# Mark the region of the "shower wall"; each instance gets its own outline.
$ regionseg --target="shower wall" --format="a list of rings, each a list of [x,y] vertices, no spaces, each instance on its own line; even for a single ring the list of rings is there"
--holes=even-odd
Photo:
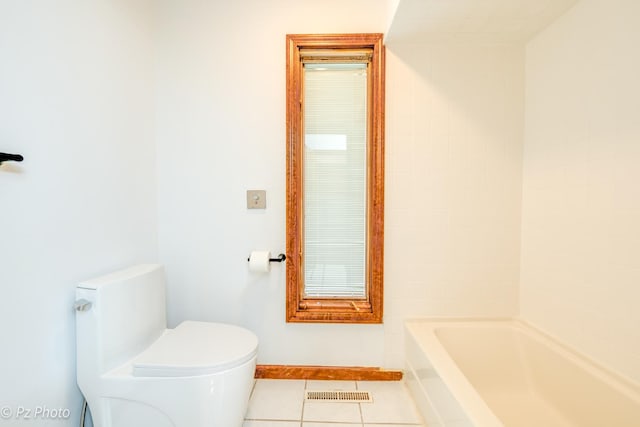
[[[526,48],[525,138],[523,184],[521,280],[521,316],[618,372],[636,381],[640,381],[640,254],[640,87],[640,56],[638,52],[640,3],[634,0],[582,0],[575,7],[531,41]]]

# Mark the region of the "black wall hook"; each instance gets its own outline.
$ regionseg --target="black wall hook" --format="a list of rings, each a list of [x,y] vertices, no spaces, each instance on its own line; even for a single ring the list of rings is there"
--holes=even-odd
[[[24,160],[23,156],[21,155],[16,154],[0,153],[0,166],[3,162],[8,161],[13,161],[20,162]]]

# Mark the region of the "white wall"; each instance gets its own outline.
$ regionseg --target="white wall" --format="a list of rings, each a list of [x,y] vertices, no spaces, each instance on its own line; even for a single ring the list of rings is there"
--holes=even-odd
[[[24,154],[25,160],[22,164],[5,163],[0,169],[0,333],[2,339],[0,357],[0,406],[35,408],[39,406],[70,409],[71,417],[68,421],[25,420],[24,424],[43,426],[77,425],[82,400],[75,381],[75,322],[73,309],[75,286],[79,281],[131,263],[156,260],[155,179],[153,128],[153,54],[151,1],[112,0],[87,2],[76,0],[42,1],[0,1],[0,151]],[[6,425],[23,425],[13,417]]]
[[[388,136],[385,307],[385,325],[334,325],[286,324],[284,267],[276,264],[268,276],[248,274],[246,258],[252,249],[284,250],[285,242],[285,33],[382,32],[388,24],[387,7],[372,10],[370,2],[320,2],[315,10],[301,2],[283,1],[246,5],[163,2],[159,14],[158,106],[159,208],[160,256],[168,271],[170,324],[188,318],[239,323],[255,331],[260,339],[259,363],[365,365],[402,368],[402,319],[407,316],[436,314],[506,316],[517,313],[523,76],[523,50],[506,47],[389,47],[387,56]],[[245,190],[267,189],[267,210],[246,211]]]
[[[635,0],[582,0],[570,11],[528,44],[526,64],[526,122],[523,189],[521,313],[524,318],[629,378],[640,381],[640,245],[640,84],[639,25],[640,3]]]
[[[524,53],[521,46],[442,44],[387,44],[387,102],[385,256],[385,363],[389,366],[403,367],[403,319],[417,316],[512,316],[518,313],[519,251],[524,77]]]
[[[158,6],[158,109],[157,126],[160,259],[167,266],[169,322],[173,325],[185,319],[233,322],[247,327],[256,332],[260,340],[259,363],[379,366],[383,364],[383,327],[379,325],[336,325],[286,324],[285,319],[285,282],[284,265],[273,265],[270,275],[255,275],[248,272],[247,257],[252,249],[270,250],[276,254],[285,249],[285,37],[286,33],[383,32],[386,28],[387,4],[368,0],[307,2],[288,0],[228,2],[183,1],[179,2],[165,0]],[[246,192],[249,188],[267,190],[267,210],[246,210]]]

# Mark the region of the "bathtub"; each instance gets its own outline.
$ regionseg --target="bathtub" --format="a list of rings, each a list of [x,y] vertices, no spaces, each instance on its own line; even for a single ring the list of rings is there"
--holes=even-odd
[[[428,427],[514,427],[563,427],[567,426],[586,427],[640,427],[640,386],[608,372],[571,350],[524,323],[516,320],[468,320],[418,319],[405,322],[406,382],[426,422]]]

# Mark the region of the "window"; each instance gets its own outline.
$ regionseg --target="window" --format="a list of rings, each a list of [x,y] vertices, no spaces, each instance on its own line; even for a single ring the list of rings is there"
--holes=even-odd
[[[383,275],[384,150],[384,51],[381,34],[346,34],[342,35],[287,35],[287,322],[382,323]]]

